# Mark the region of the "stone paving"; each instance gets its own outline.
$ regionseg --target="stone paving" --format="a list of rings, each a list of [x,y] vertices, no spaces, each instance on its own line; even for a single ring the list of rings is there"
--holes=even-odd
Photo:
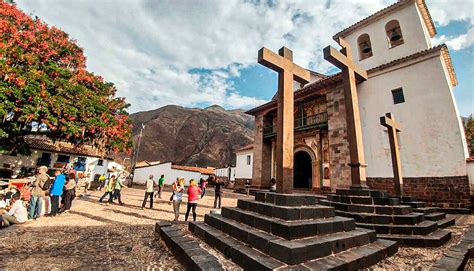
[[[124,189],[123,196],[126,206],[99,204],[100,192],[92,192],[89,196],[78,198],[74,201],[71,213],[52,218],[42,217],[39,221],[35,221],[19,226],[14,226],[0,231],[0,270],[58,270],[83,268],[88,269],[129,269],[183,270],[182,266],[161,242],[154,237],[154,224],[158,221],[169,220],[173,218],[172,206],[167,203],[170,193],[165,190],[162,201],[155,202],[154,210],[140,208],[144,193],[142,188]],[[426,269],[433,265],[450,247],[460,242],[462,235],[474,221],[474,215],[457,216],[457,225],[449,228],[453,235],[452,239],[445,245],[437,249],[421,248],[400,248],[397,254],[384,260],[373,268],[380,269]],[[202,221],[205,214],[212,210],[213,200],[212,190],[199,203],[197,210],[198,221]],[[243,195],[230,193],[226,193],[223,199],[223,206],[236,207],[237,198],[247,198]],[[235,270],[240,269],[217,253],[216,256],[228,270]],[[201,244],[204,248],[215,254],[207,245]],[[185,210],[185,202],[181,208],[182,214]],[[185,225],[181,223],[180,228],[187,229]],[[184,214],[179,218],[184,221]],[[467,266],[473,265],[471,260]]]

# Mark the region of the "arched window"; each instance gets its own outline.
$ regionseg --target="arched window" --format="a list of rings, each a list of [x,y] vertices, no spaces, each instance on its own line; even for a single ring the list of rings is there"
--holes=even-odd
[[[388,43],[389,41],[389,48],[391,48],[395,47],[404,43],[404,41],[401,29],[398,21],[397,20],[393,20],[389,22],[385,25],[385,28],[386,32]]]
[[[357,38],[357,44],[358,42],[360,60],[373,56],[372,49],[370,38],[368,34],[363,34]]]

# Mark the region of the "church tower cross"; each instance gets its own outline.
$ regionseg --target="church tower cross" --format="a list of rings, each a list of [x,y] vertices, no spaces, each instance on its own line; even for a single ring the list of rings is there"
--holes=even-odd
[[[323,49],[324,55],[324,59],[331,63],[342,70],[343,84],[345,104],[346,111],[347,131],[350,155],[351,181],[353,187],[362,187],[366,185],[365,162],[362,137],[360,118],[357,94],[356,79],[359,81],[363,81],[367,80],[367,72],[352,61],[352,52],[350,47],[345,40],[339,38],[338,42],[342,48],[340,52],[330,46]]]
[[[277,54],[265,48],[261,48],[258,53],[258,63],[277,72],[278,72],[278,94],[277,117],[277,131],[276,154],[276,167],[277,193],[293,193],[293,177],[294,125],[294,101],[293,80],[305,85],[309,82],[310,76],[309,71],[293,63],[293,52],[286,47],[282,47]]]
[[[388,129],[388,133],[391,152],[392,165],[394,177],[394,184],[396,196],[402,196],[403,192],[403,181],[399,151],[397,135],[397,132],[400,132],[400,124],[396,122],[392,114],[387,112],[385,116],[380,117],[380,124]]]

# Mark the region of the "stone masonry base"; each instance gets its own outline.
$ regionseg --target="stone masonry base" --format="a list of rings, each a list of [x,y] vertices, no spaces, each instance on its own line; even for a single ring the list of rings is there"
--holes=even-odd
[[[414,197],[425,202],[429,206],[447,208],[471,208],[471,201],[469,181],[467,176],[450,176],[448,177],[403,177],[404,182],[403,186],[404,196]],[[394,196],[393,178],[389,178],[367,177],[367,185],[373,189],[384,190]]]

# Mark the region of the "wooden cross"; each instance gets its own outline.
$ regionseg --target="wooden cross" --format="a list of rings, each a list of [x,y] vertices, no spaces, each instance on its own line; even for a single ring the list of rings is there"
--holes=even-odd
[[[366,175],[365,172],[365,162],[359,111],[356,83],[356,78],[359,82],[367,80],[367,72],[361,67],[355,64],[352,60],[352,52],[350,47],[345,40],[339,38],[338,42],[342,48],[340,52],[330,46],[323,49],[324,55],[324,59],[330,62],[334,65],[342,70],[344,95],[346,112],[347,132],[350,154],[350,163],[348,164],[351,168],[351,179],[353,187],[361,187],[365,186]]]
[[[391,152],[392,165],[394,177],[394,184],[396,196],[402,196],[403,192],[403,180],[400,160],[399,151],[398,145],[397,132],[400,132],[400,124],[396,122],[392,114],[390,113],[386,113],[385,116],[380,117],[380,125],[387,127]]]
[[[292,51],[285,47],[282,47],[277,54],[265,48],[261,48],[258,53],[258,63],[278,72],[278,94],[277,117],[277,128],[276,161],[277,171],[276,169],[277,193],[293,193],[293,171],[294,127],[294,101],[293,80],[305,85],[309,82],[310,76],[309,71],[293,63],[293,56]]]

